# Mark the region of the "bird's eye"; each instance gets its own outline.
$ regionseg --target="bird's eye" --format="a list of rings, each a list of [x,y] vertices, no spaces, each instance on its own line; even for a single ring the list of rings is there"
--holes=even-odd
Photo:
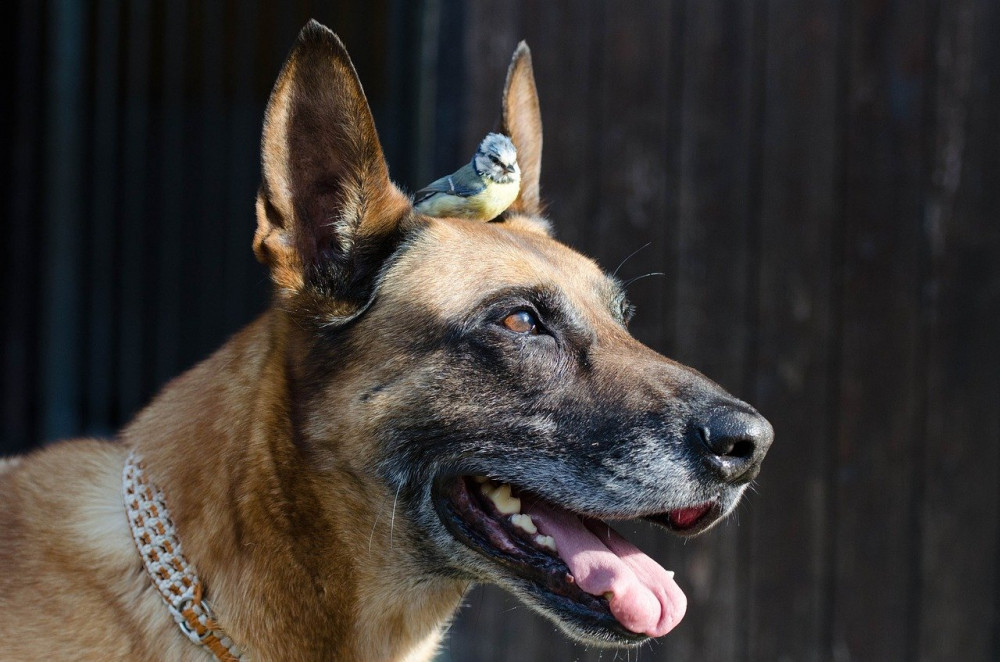
[[[497,165],[501,165],[499,159],[495,156],[491,154],[488,158],[489,158],[491,162]]]
[[[527,335],[536,335],[539,333],[537,320],[533,314],[527,311],[518,311],[507,316],[502,322],[504,327],[515,333]]]

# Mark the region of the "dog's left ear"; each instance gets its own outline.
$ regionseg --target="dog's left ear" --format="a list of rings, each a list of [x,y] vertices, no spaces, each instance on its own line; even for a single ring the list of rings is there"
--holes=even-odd
[[[257,201],[257,227],[252,248],[260,261],[267,264],[280,291],[297,292],[307,288],[333,300],[340,310],[335,313],[347,318],[361,309],[370,296],[379,267],[399,241],[401,221],[411,216],[410,200],[391,183],[368,103],[346,50],[337,35],[313,20],[300,33],[276,83],[267,106],[262,141],[262,182]]]
[[[508,71],[502,101],[502,123],[501,132],[510,136],[517,150],[518,163],[521,169],[521,184],[518,196],[510,207],[511,212],[529,215],[540,215],[543,210],[539,189],[542,146],[542,125],[537,92],[533,72],[530,50],[525,42],[521,41],[514,52]]]

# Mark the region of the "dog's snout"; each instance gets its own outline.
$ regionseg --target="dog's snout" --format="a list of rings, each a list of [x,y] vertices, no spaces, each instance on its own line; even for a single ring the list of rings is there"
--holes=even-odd
[[[696,428],[705,465],[726,482],[739,483],[752,480],[759,472],[761,462],[773,440],[773,429],[769,422],[759,414],[748,408],[733,406],[716,407]]]

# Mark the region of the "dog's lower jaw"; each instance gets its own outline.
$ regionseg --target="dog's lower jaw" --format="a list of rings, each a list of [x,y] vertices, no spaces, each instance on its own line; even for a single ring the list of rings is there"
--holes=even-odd
[[[163,489],[185,553],[202,578],[218,621],[233,640],[255,660],[431,660],[445,627],[468,588],[468,581],[426,577],[412,556],[408,523],[392,513],[392,496],[375,482],[358,487],[355,474],[327,466],[318,473],[293,435],[287,380],[288,322],[272,311],[230,340],[216,354],[172,382],[121,435],[143,457],[151,478]],[[184,417],[169,414],[183,410]]]

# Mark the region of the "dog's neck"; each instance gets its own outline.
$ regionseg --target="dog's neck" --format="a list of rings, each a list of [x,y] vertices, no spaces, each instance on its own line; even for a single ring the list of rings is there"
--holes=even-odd
[[[420,577],[408,552],[406,523],[397,519],[392,526],[377,526],[381,511],[391,507],[393,497],[377,482],[359,481],[349,467],[313,467],[295,441],[287,376],[288,321],[272,310],[233,338],[214,355],[174,381],[123,432],[124,439],[143,457],[151,478],[164,491],[187,556],[202,577],[218,620],[232,638],[256,659],[429,660],[447,622],[468,587],[465,582]]]

